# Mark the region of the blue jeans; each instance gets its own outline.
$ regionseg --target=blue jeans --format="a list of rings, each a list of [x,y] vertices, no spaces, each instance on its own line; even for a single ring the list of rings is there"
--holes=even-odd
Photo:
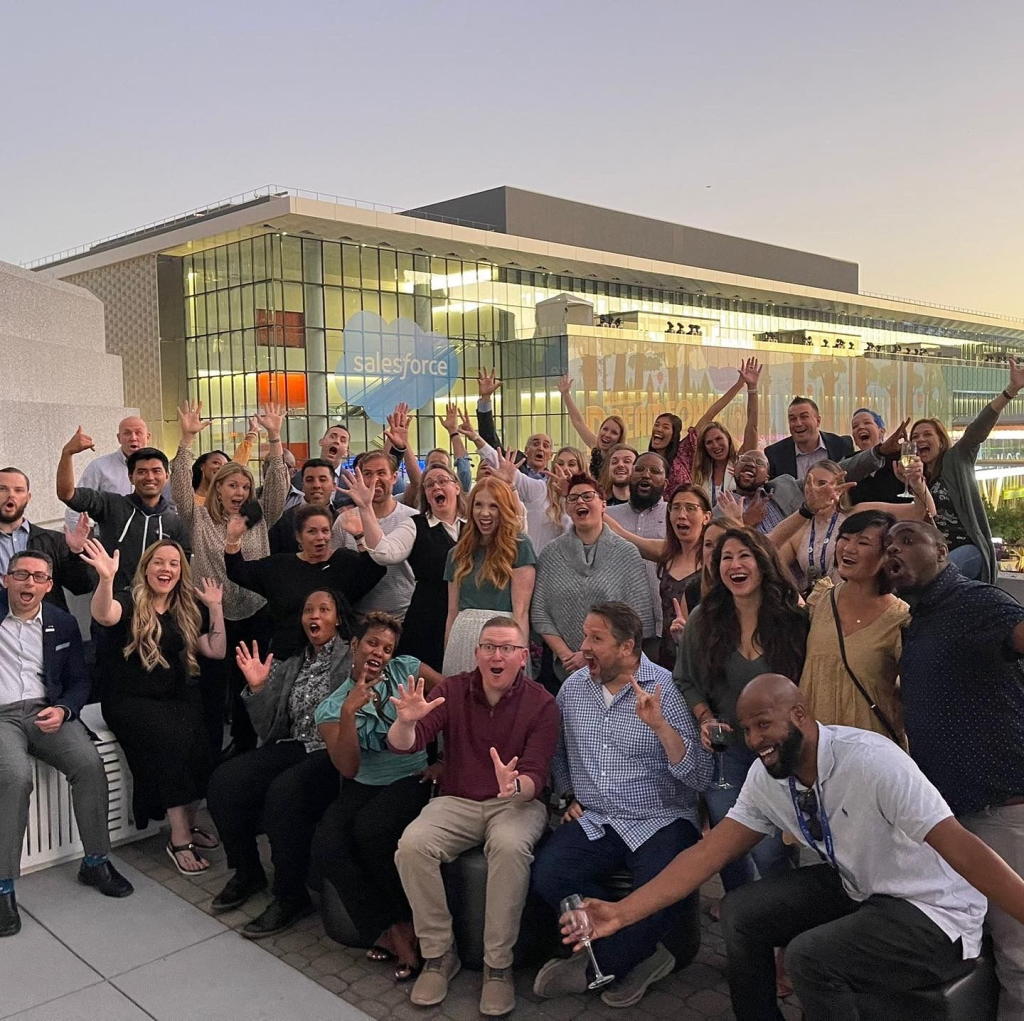
[[[949,562],[954,564],[965,577],[972,580],[980,580],[984,565],[984,559],[979,549],[974,544],[968,544],[959,547],[949,552],[948,557]]]
[[[609,876],[625,868],[632,872],[632,890],[651,880],[669,864],[676,855],[699,841],[699,833],[688,820],[678,819],[659,830],[634,852],[610,826],[605,827],[604,837],[590,841],[579,822],[563,823],[540,850],[533,865],[531,888],[557,912],[562,899],[572,894],[606,900],[613,899],[603,883]],[[676,922],[680,905],[672,905],[592,945],[601,970],[621,978],[654,953],[657,944]],[[696,890],[691,896],[700,896]]]
[[[763,878],[784,874],[791,866],[791,855],[782,841],[780,832],[763,839],[750,854],[731,862],[721,870],[720,875],[725,891],[728,892],[756,879],[755,870]],[[722,755],[725,779],[734,786],[730,789],[721,789],[711,785],[703,793],[712,825],[718,825],[736,802],[750,766],[757,756],[744,745],[736,744],[729,747]],[[719,780],[718,763],[716,755],[715,781]]]

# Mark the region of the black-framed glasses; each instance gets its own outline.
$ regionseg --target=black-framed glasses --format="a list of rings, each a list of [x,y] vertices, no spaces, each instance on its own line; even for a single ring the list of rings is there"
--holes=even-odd
[[[492,655],[496,652],[500,651],[503,655],[510,655],[517,651],[524,650],[526,646],[507,644],[496,645],[491,643],[479,643],[478,648],[486,655]]]
[[[21,582],[27,581],[30,577],[35,583],[44,584],[51,580],[51,576],[43,572],[33,572],[23,569],[17,569],[9,572],[9,577]]]
[[[806,818],[808,831],[812,839],[817,842],[823,841],[824,837],[819,811],[818,802],[815,790],[811,788],[797,793],[796,798],[797,806],[802,815]]]
[[[587,503],[589,503],[597,499],[598,495],[594,490],[589,490],[581,493],[571,493],[566,498],[566,504],[574,504],[581,501]]]

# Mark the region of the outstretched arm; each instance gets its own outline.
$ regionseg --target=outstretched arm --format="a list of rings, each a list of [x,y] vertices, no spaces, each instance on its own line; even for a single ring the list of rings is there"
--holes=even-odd
[[[729,405],[733,399],[745,385],[744,373],[747,363],[741,364],[736,382],[716,401],[707,409],[695,425],[697,433],[715,419],[721,411]]]
[[[758,388],[762,365],[751,357],[745,364],[741,376],[747,386],[747,414],[742,443],[739,453],[758,449],[759,441],[758,429],[759,417]]]
[[[615,519],[606,513],[603,520],[617,535],[635,545],[644,559],[656,563],[660,562],[665,551],[665,540],[640,537],[628,531]]]
[[[558,388],[562,397],[562,402],[572,424],[588,448],[595,448],[598,444],[598,439],[595,433],[586,423],[585,419],[571,395],[572,379],[567,375],[563,375],[559,381]]]

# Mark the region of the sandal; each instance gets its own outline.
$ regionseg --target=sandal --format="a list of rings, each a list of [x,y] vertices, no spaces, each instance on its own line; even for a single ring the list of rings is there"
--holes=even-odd
[[[201,850],[211,850],[219,848],[221,844],[220,840],[211,834],[198,827],[194,827],[190,830],[193,837],[198,837],[210,842],[205,844],[195,844]]]
[[[212,867],[208,861],[203,867],[193,870],[187,870],[182,867],[177,858],[177,853],[183,853],[190,852],[197,861],[202,858],[195,844],[190,843],[183,845],[174,845],[169,841],[166,846],[166,851],[180,874],[188,877],[200,875]]]
[[[371,961],[378,962],[387,962],[395,959],[394,953],[379,945],[375,945],[366,951],[366,958]]]
[[[418,961],[414,964],[410,964],[405,962],[400,962],[395,966],[394,977],[397,982],[406,982],[419,976],[423,966],[423,961]]]

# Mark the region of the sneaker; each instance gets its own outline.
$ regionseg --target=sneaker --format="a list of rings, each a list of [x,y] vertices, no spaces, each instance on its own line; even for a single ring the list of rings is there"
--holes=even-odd
[[[649,986],[670,974],[675,966],[675,958],[664,946],[659,943],[654,953],[634,967],[626,976],[610,985],[601,995],[602,1002],[613,1008],[624,1008],[633,1006],[641,1000]]]
[[[588,988],[588,978],[587,974],[588,958],[584,953],[575,953],[567,958],[555,958],[547,962],[540,970],[535,979],[533,987],[534,994],[543,998],[551,998],[563,995],[585,993]]]
[[[480,1013],[486,1016],[503,1016],[514,1010],[516,1001],[513,973],[512,968],[492,968],[485,964],[479,1007]]]
[[[419,1006],[432,1006],[442,1002],[447,995],[450,982],[460,970],[462,964],[453,948],[440,957],[425,959],[422,970],[413,987],[410,996],[410,1001]]]

